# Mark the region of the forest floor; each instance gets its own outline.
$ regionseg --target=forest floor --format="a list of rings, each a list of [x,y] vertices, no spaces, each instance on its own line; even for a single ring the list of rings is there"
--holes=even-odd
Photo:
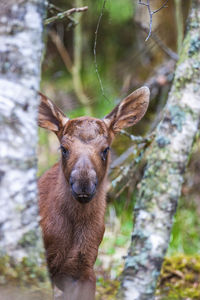
[[[162,269],[162,273],[158,284],[156,300],[200,300],[200,255],[192,256],[188,256],[182,254],[166,258]],[[23,287],[15,285],[11,286],[2,285],[4,286],[0,286],[0,300],[48,300],[52,299],[52,294],[51,289],[46,287],[44,288]],[[96,300],[114,300],[119,286],[119,277],[115,277],[116,273],[111,272],[116,269],[116,262],[114,262],[114,268],[110,263],[108,269],[105,269],[98,267],[96,271],[97,279],[97,285]],[[106,264],[109,262],[106,259]],[[121,264],[120,269],[123,267]],[[119,269],[119,263],[118,264]]]

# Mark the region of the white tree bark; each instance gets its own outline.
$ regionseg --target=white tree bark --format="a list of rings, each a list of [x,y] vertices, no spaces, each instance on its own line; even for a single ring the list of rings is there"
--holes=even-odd
[[[0,257],[7,256],[14,258],[14,262],[18,263],[24,258],[40,260],[40,255],[39,250],[42,246],[38,224],[37,195],[37,184],[36,180],[37,162],[36,156],[37,134],[37,112],[38,100],[37,91],[39,90],[41,57],[44,45],[42,37],[43,27],[43,20],[45,9],[45,0],[1,0],[0,5]]]
[[[150,150],[147,157],[147,164],[141,184],[140,192],[137,198],[135,209],[135,221],[131,244],[128,255],[126,259],[122,285],[118,295],[118,299],[135,300],[150,300],[154,299],[156,284],[160,271],[161,265],[169,243],[171,229],[178,199],[181,193],[184,171],[188,161],[193,141],[198,129],[200,113],[200,0],[193,0],[188,25],[188,31],[182,49],[177,67],[173,84],[164,113],[163,119],[157,128],[155,139]]]

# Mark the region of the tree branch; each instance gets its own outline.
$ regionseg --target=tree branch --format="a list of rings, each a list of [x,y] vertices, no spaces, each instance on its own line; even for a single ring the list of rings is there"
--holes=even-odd
[[[176,61],[178,60],[178,54],[173,51],[164,44],[163,42],[155,32],[152,32],[151,35],[151,37],[164,53],[172,59]],[[139,22],[136,22],[136,25],[138,25],[140,29],[141,29],[148,34],[149,30],[146,26]]]
[[[77,8],[73,8],[63,12],[61,12],[54,16],[46,19],[44,22],[44,25],[47,25],[58,20],[61,20],[65,18],[65,17],[69,17],[71,14],[76,13],[83,12],[88,10],[88,6],[84,6],[84,7]]]
[[[103,97],[107,100],[109,101],[109,100],[106,95],[104,89],[100,74],[99,73],[97,60],[97,56],[96,52],[97,44],[98,33],[102,17],[103,17],[103,15],[106,3],[107,0],[104,0],[103,3],[100,15],[98,19],[97,26],[95,32],[94,46],[93,50],[94,58],[95,71],[97,75],[98,80],[99,82]]]
[[[149,37],[150,38],[152,31],[152,27],[153,15],[158,12],[162,9],[166,7],[166,5],[168,2],[168,0],[165,1],[161,7],[153,11],[151,10],[150,1],[151,0],[147,0],[147,2],[146,3],[141,1],[142,0],[139,0],[138,4],[139,3],[141,5],[143,5],[147,7],[149,15],[150,22],[149,25],[149,32],[147,37],[145,41],[148,41]]]
[[[158,9],[152,12],[152,14],[154,14],[160,11],[161,9],[166,8],[166,4],[168,3],[168,0],[166,0],[162,6]]]
[[[145,137],[139,136],[135,136],[131,134],[130,134],[126,131],[125,130],[121,130],[120,133],[121,134],[122,134],[130,138],[130,140],[137,144],[145,143],[145,144],[150,142],[150,140],[151,142],[154,135],[154,133],[152,133],[149,135]]]

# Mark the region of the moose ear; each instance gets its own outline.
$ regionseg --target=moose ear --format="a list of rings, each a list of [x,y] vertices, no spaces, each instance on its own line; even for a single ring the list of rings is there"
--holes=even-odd
[[[41,93],[39,93],[40,97],[39,113],[38,120],[39,126],[46,129],[50,130],[56,133],[57,132],[59,132],[65,125],[68,121],[69,120],[60,109],[45,96]]]
[[[121,129],[129,127],[135,125],[144,115],[147,110],[149,103],[150,92],[148,87],[141,87],[132,93],[124,99],[113,109],[111,113],[105,116],[103,120],[109,128],[110,129],[115,133],[119,132]]]

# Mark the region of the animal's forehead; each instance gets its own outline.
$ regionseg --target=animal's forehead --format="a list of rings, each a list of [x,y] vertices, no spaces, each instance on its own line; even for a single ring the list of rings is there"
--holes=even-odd
[[[70,120],[66,125],[64,132],[64,134],[67,134],[67,136],[79,138],[81,140],[87,142],[93,140],[98,139],[102,137],[107,139],[109,134],[108,135],[108,130],[104,122],[99,119],[92,118],[88,117],[80,117],[82,118],[78,118]]]

